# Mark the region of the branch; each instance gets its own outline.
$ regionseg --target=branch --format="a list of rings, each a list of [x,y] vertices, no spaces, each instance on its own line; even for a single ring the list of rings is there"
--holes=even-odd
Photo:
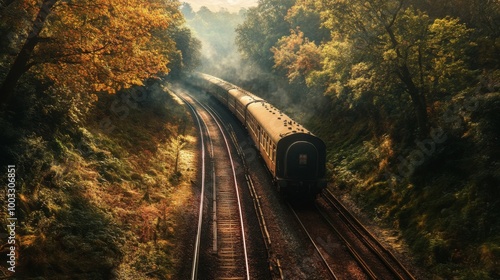
[[[397,18],[397,16],[401,10],[403,6],[403,2],[406,0],[400,0],[399,3],[399,5],[395,12],[393,14],[391,21],[390,21],[388,26],[389,28],[393,26]]]

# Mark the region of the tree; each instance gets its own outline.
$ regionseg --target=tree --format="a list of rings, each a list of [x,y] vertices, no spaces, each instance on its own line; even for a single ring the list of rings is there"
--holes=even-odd
[[[191,5],[189,3],[185,2],[184,1],[181,5],[180,10],[182,14],[183,14],[186,19],[186,20],[190,20],[194,18],[196,14],[193,10]]]
[[[421,26],[417,25],[413,26],[409,29],[396,25],[403,11],[403,0],[383,1],[379,0],[357,1],[350,3],[334,0],[317,1],[317,4],[327,9],[331,14],[322,11],[323,22],[337,37],[347,41],[351,48],[351,52],[355,54],[355,60],[349,62],[353,66],[363,62],[363,71],[369,71],[381,78],[391,75],[395,75],[403,85],[411,98],[421,136],[427,135],[429,128],[425,93],[417,86],[414,80],[416,76],[411,71],[406,51],[409,49],[404,40],[396,34],[396,30],[408,33],[412,30],[422,30]],[[359,85],[359,83],[350,83],[350,77],[348,80],[340,83],[346,85]],[[392,77],[387,77],[386,81],[390,81]],[[419,37],[420,34],[413,33]]]
[[[0,104],[5,102],[8,99],[9,95],[13,90],[21,76],[32,67],[28,63],[33,53],[35,47],[41,39],[39,36],[45,22],[48,16],[51,12],[51,10],[58,0],[48,0],[43,2],[34,20],[32,28],[24,44],[15,59],[0,88]]]
[[[318,45],[322,42],[326,41],[330,39],[330,31],[322,25],[320,11],[317,11],[312,3],[306,1],[302,1],[298,0],[289,10],[285,18],[290,24],[290,28],[295,28],[299,27],[300,29],[308,39]]]
[[[292,29],[291,35],[284,37],[277,42],[276,46],[271,49],[274,55],[275,68],[282,68],[287,70],[287,78],[292,82],[299,80],[301,78],[305,77],[312,71],[319,69],[321,66],[321,53],[319,48],[312,42],[310,42],[308,38],[304,38],[304,34],[300,29],[296,31]]]
[[[235,13],[231,13],[226,10],[222,9],[216,12],[211,11],[205,7],[201,7],[194,18],[187,20],[187,24],[193,31],[201,42],[203,46],[201,55],[201,59],[202,71],[228,78],[230,76],[235,74],[234,68],[238,66],[241,58],[234,43],[236,34],[235,33],[236,26],[243,21],[242,17]]]
[[[338,0],[302,0],[310,5],[314,4],[321,16],[323,25],[331,31],[331,40],[321,44],[322,66],[315,70],[304,72],[309,85],[319,85],[325,88],[327,93],[334,93],[338,95],[351,95],[350,100],[356,100],[363,96],[368,96],[372,103],[375,95],[398,94],[402,88],[409,96],[414,109],[421,137],[425,137],[429,131],[429,123],[427,113],[427,99],[429,94],[449,94],[465,88],[472,77],[465,61],[469,30],[457,20],[450,18],[440,19],[432,22],[427,14],[409,7],[405,8],[403,0],[393,0],[389,1],[375,0],[363,1],[359,0],[347,2]],[[286,66],[282,64],[278,66],[297,70],[296,66]],[[286,50],[286,44],[279,47]],[[289,38],[297,36],[292,33]],[[281,53],[275,50],[275,55]],[[299,59],[290,62],[297,63]]]
[[[172,39],[165,35],[167,28],[182,18],[177,9],[179,4],[175,1],[147,0],[91,0],[70,1],[46,0],[38,10],[30,31],[19,53],[13,63],[1,87],[3,101],[12,93],[19,79],[26,71],[30,70],[43,79],[48,79],[56,91],[67,93],[79,93],[97,91],[113,92],[134,85],[142,85],[142,81],[161,72],[168,73],[169,56],[175,49],[175,44]]]
[[[290,7],[292,7],[295,1],[291,0],[282,1],[274,0],[261,0],[257,7],[249,9],[244,23],[238,26],[237,33],[236,42],[241,53],[248,59],[255,62],[260,66],[267,70],[271,71],[273,66],[273,56],[271,49],[278,41],[281,37],[287,35],[290,29],[290,24],[284,19],[287,14]]]
[[[488,0],[445,0],[441,1],[423,0],[417,0],[412,2],[415,7],[428,13],[433,19],[440,18],[444,18],[448,16],[455,18],[460,18],[462,22],[474,29],[481,34],[497,37],[500,35],[500,2]]]
[[[177,77],[183,72],[188,72],[193,70],[200,65],[201,61],[201,55],[200,51],[201,47],[201,42],[196,38],[192,36],[191,29],[183,26],[179,27],[175,27],[171,32],[170,37],[175,41],[176,49],[177,49],[176,53],[172,55],[172,60],[170,66],[171,71],[169,75]]]

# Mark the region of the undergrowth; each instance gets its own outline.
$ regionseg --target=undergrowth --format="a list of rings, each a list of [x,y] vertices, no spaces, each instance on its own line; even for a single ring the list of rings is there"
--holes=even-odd
[[[375,133],[373,121],[385,123],[382,119],[366,121],[366,117],[354,110],[324,110],[322,117],[311,121],[309,125],[328,143],[328,163],[334,188],[337,194],[349,196],[368,215],[388,229],[396,229],[399,234],[396,238],[403,239],[409,246],[417,262],[430,273],[426,277],[438,279],[500,279],[500,152],[498,144],[500,139],[500,95],[497,91],[478,95],[465,102],[468,97],[460,96],[446,103],[439,104],[433,119],[434,131],[440,138],[409,141],[407,133],[413,129],[404,125],[408,120],[393,121],[391,125],[383,129],[386,133]]]
[[[67,118],[73,112],[70,107],[64,108],[56,101],[59,97],[46,96],[42,99],[36,99],[37,91],[28,92],[17,97],[18,110],[3,112],[0,121],[2,125],[2,166],[15,163],[18,183],[19,202],[17,208],[19,223],[16,233],[18,238],[18,263],[15,276],[21,278],[66,279],[167,279],[173,277],[181,255],[180,248],[173,245],[183,239],[182,223],[189,219],[190,211],[182,211],[184,206],[191,198],[190,180],[194,177],[194,136],[186,110],[170,97],[163,85],[158,82],[151,82],[146,89],[136,89],[114,95],[99,95],[99,100],[89,108],[88,114]],[[0,258],[2,263],[6,263],[5,245]],[[1,230],[4,235],[8,231],[5,226]],[[7,218],[2,210],[2,220]],[[3,267],[5,275],[11,275]],[[141,98],[136,98],[135,94],[141,94]]]

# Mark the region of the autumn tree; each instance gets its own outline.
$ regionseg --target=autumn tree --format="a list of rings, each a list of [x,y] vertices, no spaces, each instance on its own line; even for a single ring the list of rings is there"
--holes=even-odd
[[[322,59],[321,52],[317,45],[309,41],[309,39],[304,37],[304,33],[300,30],[292,30],[291,35],[284,37],[277,42],[276,46],[271,49],[274,55],[275,68],[281,68],[286,69],[286,75],[290,82],[295,82],[299,80],[302,82],[302,79],[307,76],[312,72],[320,68]]]
[[[0,88],[0,103],[5,102],[14,88],[21,76],[31,67],[28,63],[33,53],[35,47],[41,39],[39,36],[42,30],[44,24],[52,8],[58,0],[48,0],[43,2],[35,16],[33,22],[31,29],[30,29],[25,42],[15,59]],[[20,3],[14,3],[17,5],[12,5],[14,10],[11,15],[12,16],[20,15],[18,9],[31,8],[35,5],[30,1],[20,1]],[[9,9],[3,9],[2,12],[5,16],[9,14]],[[16,22],[16,18],[10,18],[11,21]],[[30,16],[28,11],[27,17]],[[10,17],[2,17],[5,19]],[[30,18],[25,19],[30,21]]]
[[[4,101],[14,90],[18,81],[23,74],[30,71],[41,78],[49,81],[55,91],[74,94],[96,91],[114,92],[135,85],[141,85],[143,80],[161,73],[168,73],[168,64],[172,53],[175,49],[175,42],[165,34],[166,30],[181,19],[177,1],[145,0],[102,0],[92,1],[88,0],[70,1],[49,0],[43,1],[42,5],[37,5],[38,1],[30,0],[18,0],[16,4],[2,10],[4,21],[22,23],[17,35],[18,40],[23,41],[20,50],[12,62],[1,86],[1,97]],[[17,9],[30,6],[32,14],[28,14],[26,18],[13,18],[8,15],[19,13]]]
[[[304,73],[309,84],[323,87],[327,93],[339,95],[350,95],[350,100],[361,100],[372,102],[377,95],[398,94],[403,89],[409,96],[414,109],[421,137],[427,135],[429,128],[427,108],[427,97],[433,94],[452,94],[465,88],[471,80],[471,74],[466,63],[469,29],[454,18],[437,19],[432,22],[426,13],[404,6],[404,1],[400,0],[382,1],[378,0],[362,1],[318,0],[304,0],[297,3],[314,4],[322,19],[323,26],[330,30],[332,39],[319,45],[322,58],[321,66],[314,71],[309,70]],[[275,52],[276,66],[289,69],[301,69],[305,66],[294,66],[286,63],[303,63],[304,60],[285,61],[280,57],[285,52],[290,52],[289,44],[285,43],[295,40],[297,34],[293,31],[287,39],[282,39]],[[296,47],[295,56],[300,57],[305,50],[301,47]],[[302,40],[309,50],[316,50],[306,38]]]

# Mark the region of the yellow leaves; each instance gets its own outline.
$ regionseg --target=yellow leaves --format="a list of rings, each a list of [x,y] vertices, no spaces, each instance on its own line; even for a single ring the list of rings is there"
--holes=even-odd
[[[143,86],[144,85],[142,81],[139,79],[135,78],[136,79],[132,79],[130,82],[130,84],[139,86]]]
[[[278,41],[277,46],[272,48],[272,51],[274,55],[275,68],[287,69],[288,73],[287,76],[292,81],[297,79],[302,76],[305,76],[312,71],[320,68],[321,61],[322,57],[319,48],[313,43],[308,41],[308,39],[304,37],[304,33],[299,30],[291,30],[291,35],[284,37]]]
[[[55,7],[50,17],[51,21],[46,24],[46,35],[51,36],[51,41],[40,43],[36,50],[40,61],[47,61],[39,69],[41,75],[53,81],[55,87],[63,88],[76,93],[102,91],[110,93],[135,85],[143,85],[142,81],[168,71],[167,66],[171,52],[168,46],[174,46],[172,39],[165,35],[168,26],[178,20],[179,13],[170,1],[150,0],[83,0],[74,2],[63,2]]]
[[[383,59],[386,61],[392,61],[397,59],[397,54],[395,49],[388,49],[390,50],[386,50],[383,54]]]
[[[94,85],[94,89],[93,90],[97,92],[104,91],[106,89],[106,85],[101,83],[96,84]]]

